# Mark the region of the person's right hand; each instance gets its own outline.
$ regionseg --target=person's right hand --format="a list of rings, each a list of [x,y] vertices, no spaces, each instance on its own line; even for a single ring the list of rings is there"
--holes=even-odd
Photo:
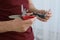
[[[13,27],[13,31],[19,32],[23,32],[27,31],[27,29],[31,26],[33,22],[36,18],[35,16],[34,18],[33,18],[26,20],[22,20],[18,18],[16,18],[16,19],[11,22],[13,23],[11,23]]]

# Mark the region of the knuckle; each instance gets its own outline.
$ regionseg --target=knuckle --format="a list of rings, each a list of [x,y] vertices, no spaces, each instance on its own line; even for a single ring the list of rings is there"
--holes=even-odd
[[[22,30],[23,32],[27,31],[27,28],[23,28]]]

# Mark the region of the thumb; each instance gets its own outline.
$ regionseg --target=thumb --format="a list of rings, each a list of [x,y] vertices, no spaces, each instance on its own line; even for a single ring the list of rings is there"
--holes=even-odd
[[[36,20],[37,17],[32,18],[30,19],[32,22]]]

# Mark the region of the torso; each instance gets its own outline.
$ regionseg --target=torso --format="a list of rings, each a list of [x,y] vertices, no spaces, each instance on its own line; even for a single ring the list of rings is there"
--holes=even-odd
[[[1,21],[4,20],[2,21],[10,19],[8,17],[8,16],[13,15],[20,15],[21,13],[21,4],[23,4],[24,8],[28,9],[29,7],[29,5],[27,4],[29,4],[27,0],[1,0],[0,3],[0,19]]]
[[[20,15],[21,13],[21,6],[19,6],[23,3],[24,4],[24,8],[27,8],[28,10],[28,0],[0,0],[0,21],[3,21],[8,20],[6,21],[11,20],[7,17],[10,15],[16,15],[16,14]],[[33,31],[32,33],[32,28],[31,27],[25,32],[20,32],[22,33],[18,32],[11,32],[13,31],[10,32],[0,33],[0,40],[34,40]]]

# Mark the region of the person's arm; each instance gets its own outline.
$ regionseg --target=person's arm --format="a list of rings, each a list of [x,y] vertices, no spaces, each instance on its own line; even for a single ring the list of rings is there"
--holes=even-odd
[[[0,21],[0,33],[4,32],[11,31],[13,27],[12,28],[11,22],[13,21]]]
[[[34,18],[26,20],[24,20],[24,21],[19,19],[19,18],[14,19],[16,20],[6,21],[2,21],[4,22],[0,21],[0,33],[11,31],[21,32],[25,32],[31,25],[34,19],[35,21],[35,18]]]
[[[38,9],[37,10],[32,2],[32,0],[28,0],[29,2],[29,11],[37,11]]]
[[[51,17],[51,13],[50,10],[46,11],[47,10],[40,10],[36,9],[33,3],[32,4],[32,0],[29,0],[29,11],[32,12],[40,12],[41,14],[45,13],[46,15],[45,19],[38,17],[36,18],[39,19],[41,21],[45,22]]]

